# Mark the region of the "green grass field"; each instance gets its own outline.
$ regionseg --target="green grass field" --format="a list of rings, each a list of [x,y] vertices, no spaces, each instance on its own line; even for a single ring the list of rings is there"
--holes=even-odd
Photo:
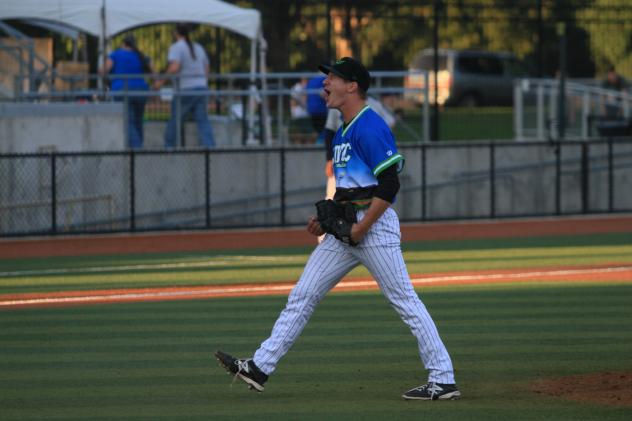
[[[133,287],[153,287],[291,281],[298,279],[312,248],[287,248],[283,249],[257,249],[230,251],[212,251],[192,253],[142,254],[122,256],[69,257],[57,258],[0,260],[0,294]],[[611,262],[632,263],[632,233],[602,235],[456,241],[444,241],[409,243],[403,245],[404,255],[410,274],[419,274],[444,271],[523,268],[568,265],[602,264]],[[351,276],[369,276],[363,267],[352,271]]]
[[[514,138],[513,117],[513,107],[446,107],[440,109],[439,120],[439,141],[469,140],[505,140]],[[393,129],[396,139],[400,142],[420,140],[423,126],[421,107],[405,110],[403,117],[403,123],[396,124]],[[166,121],[170,118],[167,112],[154,110],[146,114],[146,120],[157,121]],[[289,126],[290,133],[302,133],[313,134],[311,125],[308,121],[304,127]],[[273,123],[272,132],[277,134],[276,119]],[[289,121],[289,116],[286,116],[286,121]]]
[[[513,107],[447,107],[440,110],[439,115],[439,141],[492,140],[514,139],[513,122]],[[393,129],[396,139],[400,142],[413,141],[417,137],[421,136],[423,126],[421,111],[417,109],[404,113],[403,119],[406,126],[398,123]]]
[[[607,284],[512,284],[419,288],[418,292],[429,309],[452,356],[463,400],[451,402],[404,402],[400,396],[403,391],[422,383],[425,377],[417,356],[414,338],[379,293],[368,292],[332,294],[325,298],[293,349],[284,358],[262,394],[256,394],[237,381],[231,388],[231,380],[211,357],[217,348],[247,357],[269,333],[286,297],[259,297],[10,310],[0,310],[0,419],[149,419],[391,420],[431,418],[450,420],[535,420],[630,420],[632,409],[569,401],[535,393],[529,385],[537,379],[596,372],[632,371],[632,283],[615,281]],[[305,249],[138,255],[122,257],[59,258],[0,261],[0,293],[136,286],[153,286],[242,282],[291,280],[300,273],[309,250]],[[405,256],[411,273],[494,268],[512,268],[632,262],[632,237],[629,233],[605,235],[494,240],[453,241],[405,244]]]

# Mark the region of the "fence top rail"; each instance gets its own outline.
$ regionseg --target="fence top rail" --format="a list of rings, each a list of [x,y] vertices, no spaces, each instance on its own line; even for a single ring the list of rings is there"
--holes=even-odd
[[[181,95],[192,96],[225,97],[248,96],[253,94],[253,89],[220,89],[192,90],[172,88],[168,90],[128,90],[106,91],[95,89],[88,89],[68,91],[38,92],[31,93],[29,92],[22,93],[17,99],[22,101],[27,100],[38,100],[54,98],[99,98],[120,97],[124,96],[131,97],[159,97],[167,94],[175,96]],[[372,87],[369,94],[401,94],[407,92],[423,92],[424,88],[381,87]],[[267,96],[290,95],[294,92],[290,88],[273,89],[256,89],[256,95]],[[320,89],[305,89],[304,93],[318,93]]]
[[[257,80],[284,79],[298,79],[319,76],[326,76],[321,72],[313,72],[284,72],[254,73],[241,72],[229,73],[209,73],[208,78],[212,80],[243,80],[249,83],[253,78]],[[90,73],[75,75],[65,75],[54,72],[53,76],[61,78],[65,80],[96,80],[104,78],[134,78],[145,77],[157,79],[179,79],[183,75],[178,75],[159,73],[110,74]],[[370,72],[372,78],[376,79],[380,78],[397,77],[403,77],[413,75],[423,75],[429,72],[423,70],[412,69],[408,70],[376,70]],[[13,49],[21,47],[10,46],[5,47]],[[28,76],[20,76],[24,79]]]
[[[213,149],[207,149],[198,147],[192,148],[168,150],[162,149],[128,150],[107,151],[55,152],[10,153],[0,153],[0,159],[25,158],[51,158],[121,156],[134,157],[149,155],[216,155],[232,153],[262,153],[321,152],[323,145],[297,145],[275,146],[253,145],[251,146],[227,147],[220,146]],[[544,141],[530,140],[522,142],[516,142],[511,140],[503,141],[454,141],[439,143],[417,142],[409,142],[400,144],[398,149],[444,149],[467,148],[493,148],[540,147],[544,146],[557,147],[592,145],[621,144],[627,144],[632,145],[632,138],[592,138],[588,140],[564,140]]]
[[[216,97],[243,97],[255,95],[270,96],[289,96],[296,93],[288,86],[283,86],[283,81],[323,75],[317,72],[284,72],[280,73],[243,73],[209,74],[209,83],[222,80],[228,82],[228,89],[209,88],[203,91],[195,90],[180,89],[178,81],[182,76],[153,73],[104,75],[100,74],[68,75],[51,74],[44,77],[45,80],[57,78],[70,85],[63,90],[53,89],[47,92],[16,91],[14,101],[34,101],[50,99],[95,98],[101,99],[114,96],[149,97],[165,95],[211,96]],[[425,89],[417,87],[383,86],[382,79],[426,74],[427,72],[418,70],[408,71],[372,71],[372,77],[378,81],[370,90],[370,94],[400,94],[408,92],[423,93]],[[118,79],[126,81],[140,78],[145,78],[155,80],[167,80],[171,81],[171,86],[158,90],[127,90],[126,83],[122,90],[113,91],[107,89],[100,82],[107,80]],[[15,75],[15,86],[22,86],[24,81],[31,79],[28,75]],[[280,83],[263,88],[261,83],[265,81],[277,81]],[[321,89],[315,88],[306,89],[302,92],[307,94],[318,93]],[[94,88],[86,87],[84,83],[99,82],[99,86]],[[51,81],[50,86],[54,86]]]

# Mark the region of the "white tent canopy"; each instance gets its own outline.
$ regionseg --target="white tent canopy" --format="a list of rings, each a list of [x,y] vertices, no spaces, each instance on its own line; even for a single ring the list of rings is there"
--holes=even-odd
[[[260,47],[259,70],[265,74],[265,59],[266,43],[262,33],[260,12],[256,10],[242,8],[217,0],[43,0],[3,0],[0,4],[0,20],[11,19],[27,19],[36,18],[65,24],[92,35],[99,37],[102,53],[108,39],[117,34],[136,27],[152,24],[171,22],[191,22],[221,27],[251,39],[251,71],[253,83],[257,69],[257,43]],[[254,100],[251,96],[250,128],[254,127]]]
[[[218,0],[94,0],[3,0],[0,6],[0,19],[14,19],[37,18],[64,23],[92,35],[110,37],[133,27],[150,24],[179,21],[203,23],[224,28],[254,40],[261,38],[261,19],[258,10],[241,8]],[[105,21],[101,19],[104,12]]]

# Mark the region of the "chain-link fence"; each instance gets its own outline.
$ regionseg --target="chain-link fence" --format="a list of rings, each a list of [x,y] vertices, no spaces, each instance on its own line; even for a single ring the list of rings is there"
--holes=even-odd
[[[239,149],[97,153],[63,153],[20,155],[0,155],[0,236],[45,234],[98,233],[176,229],[205,229],[302,225],[314,211],[313,204],[325,195],[324,156],[322,148],[313,146],[274,148],[262,147]],[[404,221],[452,220],[625,212],[632,212],[632,141],[628,140],[579,142],[556,142],[424,144],[406,144],[400,148],[406,159],[405,170],[400,174],[401,189],[394,207]]]

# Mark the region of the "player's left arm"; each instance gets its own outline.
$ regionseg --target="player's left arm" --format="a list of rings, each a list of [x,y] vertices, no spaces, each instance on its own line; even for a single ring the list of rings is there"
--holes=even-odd
[[[369,230],[374,223],[379,219],[392,203],[400,187],[397,169],[397,165],[394,164],[383,170],[377,177],[378,183],[376,188],[370,205],[361,221],[354,224],[351,229],[351,237],[358,244]]]

